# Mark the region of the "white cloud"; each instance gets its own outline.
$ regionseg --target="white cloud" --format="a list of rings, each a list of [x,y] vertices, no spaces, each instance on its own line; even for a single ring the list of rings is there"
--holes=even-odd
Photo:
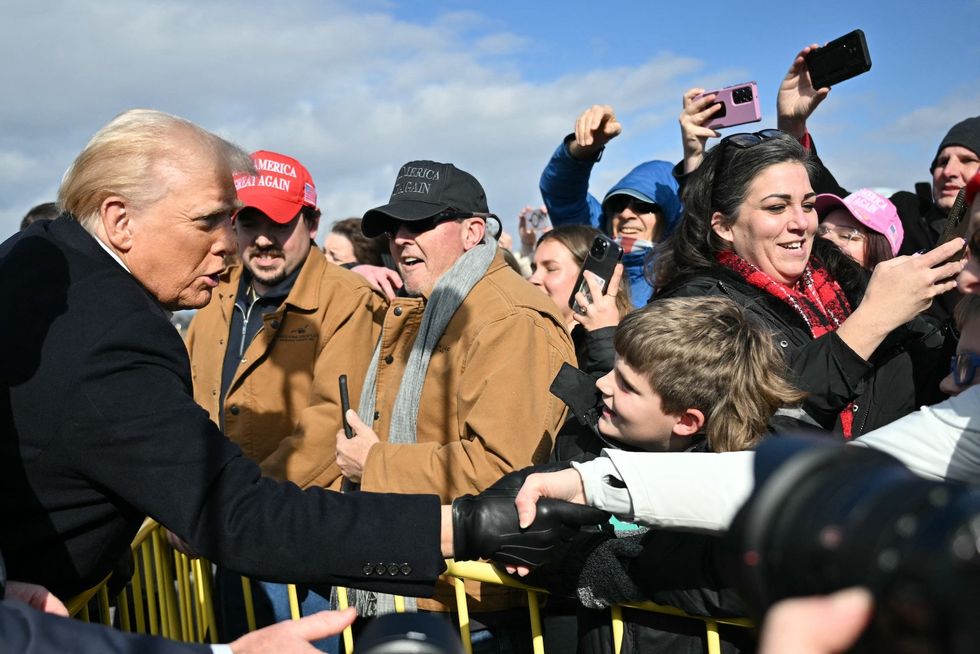
[[[931,100],[930,104],[921,104],[897,115],[886,110],[892,100],[872,93],[850,96],[835,102],[833,96],[819,108],[810,123],[821,156],[842,186],[851,190],[861,186],[893,188],[912,191],[915,183],[930,180],[929,165],[942,138],[952,125],[968,117],[977,115],[980,104],[980,95],[971,84],[952,89],[946,96]],[[865,124],[875,126],[863,132],[855,133],[856,125]]]
[[[491,205],[510,227],[520,206],[539,200],[536,182],[548,157],[582,110],[594,103],[612,103],[625,127],[596,170],[593,187],[600,193],[640,160],[679,157],[678,117],[681,92],[694,82],[718,86],[748,76],[739,68],[705,71],[702,60],[654,50],[635,66],[595,67],[545,79],[531,79],[519,65],[540,46],[518,31],[474,11],[445,12],[425,24],[398,19],[385,2],[353,4],[336,0],[261,2],[256,0],[164,1],[84,0],[23,3],[2,0],[4,17],[0,24],[0,58],[7,63],[0,73],[5,99],[0,105],[0,236],[11,233],[27,207],[52,195],[66,166],[92,133],[123,109],[144,105],[185,116],[250,149],[282,150],[305,162],[315,177],[328,220],[357,214],[387,199],[397,168],[409,159],[426,158],[453,162],[475,174],[486,186]],[[855,134],[847,134],[848,116],[829,107],[819,119],[827,151],[853,153]],[[837,166],[846,174],[875,168],[867,162],[885,145],[874,143],[862,154]],[[917,124],[945,122],[939,104],[903,119]],[[878,163],[882,172],[892,169],[896,157]],[[603,43],[586,41],[583,48],[602,49]],[[959,98],[977,104],[976,95]]]

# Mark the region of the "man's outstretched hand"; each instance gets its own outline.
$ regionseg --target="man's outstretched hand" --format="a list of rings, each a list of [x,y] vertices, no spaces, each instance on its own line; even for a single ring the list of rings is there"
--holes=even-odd
[[[574,537],[582,527],[602,524],[608,520],[609,514],[595,508],[553,499],[542,498],[538,501],[535,519],[525,527],[521,527],[515,502],[518,490],[515,484],[502,484],[488,489],[476,496],[468,495],[456,499],[452,504],[454,557],[458,560],[488,559],[511,566],[526,568],[537,567],[546,563],[553,547]]]

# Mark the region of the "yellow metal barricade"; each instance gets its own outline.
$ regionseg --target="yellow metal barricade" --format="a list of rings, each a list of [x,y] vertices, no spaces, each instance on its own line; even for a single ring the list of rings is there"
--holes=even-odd
[[[114,624],[124,631],[164,636],[175,640],[204,643],[217,641],[216,624],[213,605],[211,564],[201,559],[192,560],[170,547],[160,526],[151,520],[147,520],[131,543],[134,569],[133,577],[117,597],[114,606],[110,605],[108,590],[111,576],[107,576],[101,583],[71,599],[67,604],[69,614],[85,621],[93,621],[90,609],[94,597],[99,611],[98,621],[108,625]]]
[[[538,594],[547,594],[547,591],[529,586],[520,582],[500,571],[491,564],[482,562],[458,562],[447,560],[447,575],[455,579],[460,617],[461,631],[464,647],[468,654],[472,652],[469,641],[468,618],[464,618],[465,608],[465,595],[462,591],[463,579],[471,579],[485,583],[498,584],[525,590],[528,594],[528,606],[530,614],[533,650],[535,654],[543,654],[544,650],[540,613],[538,606]],[[741,618],[710,618],[690,615],[679,609],[650,602],[643,602],[611,607],[614,652],[618,654],[621,650],[624,631],[622,607],[682,617],[703,622],[705,629],[708,654],[721,654],[721,647],[718,632],[718,623],[747,628],[753,627],[751,621]],[[467,623],[464,630],[464,619]]]
[[[148,519],[133,541],[134,571],[132,580],[116,599],[114,615],[108,595],[109,576],[96,586],[71,599],[67,604],[70,614],[86,621],[91,621],[90,606],[97,606],[99,613],[98,621],[108,625],[115,624],[124,631],[159,635],[186,642],[216,642],[217,635],[213,596],[212,565],[204,559],[190,559],[170,547],[160,526]],[[548,591],[524,584],[502,572],[489,563],[448,561],[445,575],[455,586],[461,638],[466,652],[471,654],[470,622],[463,582],[469,580],[521,589],[527,593],[533,652],[544,654],[544,640],[539,598]],[[750,629],[751,621],[739,618],[709,618],[690,615],[678,609],[649,602],[612,606],[611,613],[614,652],[620,654],[624,632],[622,609],[627,608],[699,620],[704,624],[708,654],[720,654],[719,623]],[[250,579],[243,577],[242,583],[247,621],[250,629],[256,629]],[[290,612],[294,620],[301,616],[295,586],[289,585]],[[344,652],[353,653],[352,631],[349,626],[343,633]],[[348,606],[347,589],[337,588],[339,609]],[[396,611],[404,612],[404,598],[396,598]]]

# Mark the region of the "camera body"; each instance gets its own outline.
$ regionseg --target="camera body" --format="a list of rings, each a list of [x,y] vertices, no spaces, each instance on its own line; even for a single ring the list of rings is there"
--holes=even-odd
[[[761,121],[761,111],[756,81],[751,81],[700,94],[695,99],[711,94],[716,95],[715,102],[709,106],[720,105],[721,107],[705,126],[712,129],[716,129]]]
[[[759,619],[772,604],[784,598],[824,594],[859,584],[870,589],[875,599],[875,615],[855,650],[865,652],[980,652],[980,625],[976,619],[980,596],[980,491],[964,485],[928,480],[917,476],[894,457],[872,449],[803,439],[779,438],[763,445],[758,452],[756,489],[737,517],[728,536],[730,580]]]
[[[365,626],[356,643],[353,654],[463,654],[464,650],[458,634],[450,625],[447,617],[426,613],[393,613],[374,618]]]

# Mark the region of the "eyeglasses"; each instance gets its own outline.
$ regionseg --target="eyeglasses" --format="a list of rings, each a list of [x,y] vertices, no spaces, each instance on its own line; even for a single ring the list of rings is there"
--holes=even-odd
[[[980,354],[970,353],[955,354],[951,359],[950,370],[954,383],[958,386],[963,387],[972,383],[978,367],[980,367]]]
[[[860,243],[865,240],[866,235],[858,229],[853,227],[830,226],[826,224],[822,224],[817,227],[816,235],[826,238],[830,237],[831,235],[837,239],[848,242]]]
[[[623,212],[628,206],[635,213],[639,215],[657,212],[659,208],[657,204],[640,200],[631,196],[623,194],[618,194],[613,196],[606,201],[605,207],[611,216]]]
[[[454,220],[459,220],[477,215],[472,212],[462,212],[451,208],[425,219],[416,221],[409,221],[391,220],[387,228],[384,233],[389,239],[393,239],[403,226],[410,233],[414,235],[418,235],[434,228],[444,222],[448,222]]]
[[[784,133],[779,130],[773,129],[766,129],[758,132],[748,133],[750,132],[733,134],[725,137],[719,142],[720,146],[728,144],[741,149],[747,149],[769,140],[784,136]]]

